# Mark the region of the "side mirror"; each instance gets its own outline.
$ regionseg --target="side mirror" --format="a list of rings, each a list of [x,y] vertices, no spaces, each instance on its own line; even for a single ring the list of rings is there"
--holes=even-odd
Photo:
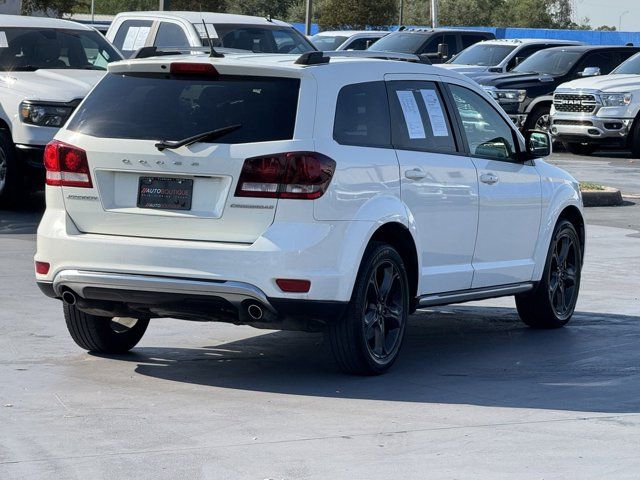
[[[548,132],[544,132],[536,130],[529,130],[524,133],[526,148],[527,159],[531,159],[550,156],[552,152],[552,141],[551,136]]]
[[[439,44],[438,45],[437,54],[439,58],[444,59],[448,58],[449,56],[449,49],[448,44],[441,43]]]
[[[601,75],[601,71],[599,67],[586,67],[583,71],[578,74],[581,77],[586,77],[597,76]]]

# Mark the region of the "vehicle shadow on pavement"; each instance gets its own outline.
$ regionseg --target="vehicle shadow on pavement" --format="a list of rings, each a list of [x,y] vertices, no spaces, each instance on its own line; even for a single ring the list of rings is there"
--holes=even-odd
[[[378,377],[357,377],[341,374],[333,367],[327,345],[322,336],[290,332],[275,332],[225,344],[194,349],[144,347],[121,359],[139,363],[135,371],[139,374],[172,381],[224,388],[309,396],[431,403],[466,404],[488,406],[616,413],[640,411],[640,317],[579,312],[567,328],[550,331],[533,330],[521,324],[514,309],[459,306],[450,306],[419,313],[412,317],[400,360],[388,374]]]
[[[8,208],[0,209],[0,235],[5,234],[35,234],[44,210],[44,198],[41,191],[27,197],[18,205]]]

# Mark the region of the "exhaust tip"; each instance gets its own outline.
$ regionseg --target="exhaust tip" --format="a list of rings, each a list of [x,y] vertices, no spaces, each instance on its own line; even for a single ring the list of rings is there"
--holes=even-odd
[[[76,301],[76,297],[74,293],[68,290],[67,290],[62,293],[62,299],[66,304],[71,305],[75,305]]]
[[[264,313],[262,309],[259,305],[255,304],[251,304],[247,309],[247,311],[250,317],[254,320],[259,320],[263,318]]]

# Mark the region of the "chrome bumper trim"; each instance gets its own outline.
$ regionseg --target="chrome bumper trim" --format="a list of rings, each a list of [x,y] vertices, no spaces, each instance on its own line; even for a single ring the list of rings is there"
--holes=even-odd
[[[84,291],[88,287],[146,292],[203,296],[210,296],[223,298],[235,305],[239,305],[246,300],[256,300],[275,312],[266,295],[258,288],[248,283],[232,281],[216,281],[131,274],[111,273],[75,270],[63,270],[56,274],[53,281],[53,287],[56,294],[60,296],[65,288],[71,289],[82,298],[86,298]]]
[[[629,135],[633,119],[615,118],[605,118],[594,116],[565,115],[556,113],[551,117],[551,132],[554,137],[571,136],[582,136],[591,139],[624,139]],[[591,125],[569,125],[555,124],[555,121],[560,121],[562,120],[585,121],[591,122]],[[605,124],[610,124],[612,123],[620,123],[623,127],[619,129],[611,129],[605,128]]]

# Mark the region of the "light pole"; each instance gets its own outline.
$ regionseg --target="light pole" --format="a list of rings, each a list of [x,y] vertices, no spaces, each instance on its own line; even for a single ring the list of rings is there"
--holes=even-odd
[[[438,0],[431,0],[431,10],[432,28],[437,28],[438,26]]]
[[[627,14],[631,12],[628,9],[620,14],[619,21],[618,29],[619,31],[621,30],[622,18]]]
[[[306,7],[305,28],[305,35],[311,35],[312,17],[312,0],[306,0]]]

